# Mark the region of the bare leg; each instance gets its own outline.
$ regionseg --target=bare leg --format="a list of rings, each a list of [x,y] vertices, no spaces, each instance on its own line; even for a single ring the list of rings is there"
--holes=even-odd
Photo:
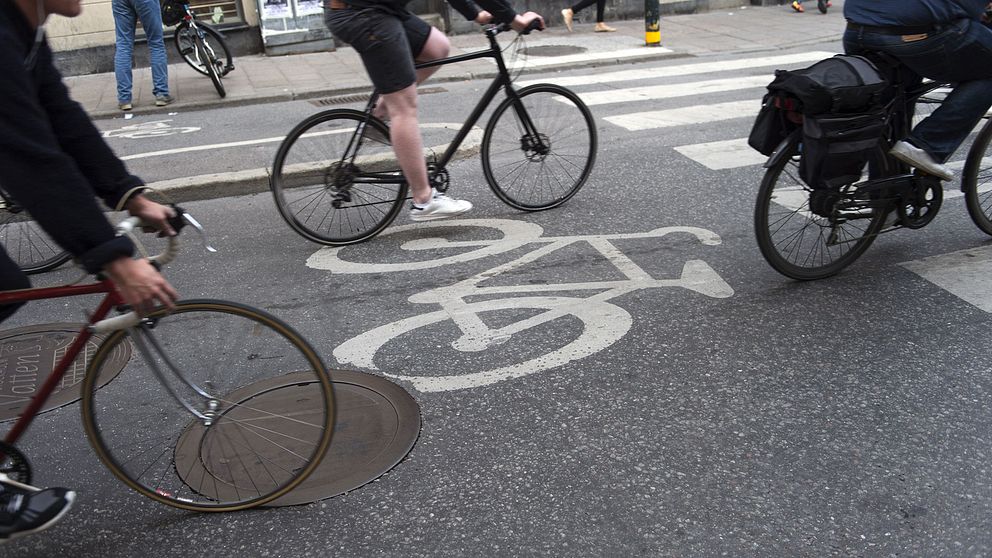
[[[450,43],[446,36],[436,28],[432,27],[430,33],[426,42],[420,53],[414,58],[417,63],[447,57],[450,50]],[[416,70],[417,85],[423,82],[440,69],[439,65],[431,68],[424,68]],[[391,118],[391,114],[382,102],[374,110],[373,115],[380,119],[393,121]]]
[[[382,95],[380,104],[384,106],[390,117],[390,137],[393,149],[403,173],[407,180],[415,203],[422,204],[430,201],[431,191],[428,181],[417,112],[417,98],[416,83],[396,92]]]

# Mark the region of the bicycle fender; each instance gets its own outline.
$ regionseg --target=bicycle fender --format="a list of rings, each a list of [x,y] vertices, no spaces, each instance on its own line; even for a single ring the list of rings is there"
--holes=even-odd
[[[764,165],[764,168],[770,168],[777,164],[784,155],[791,152],[793,150],[787,148],[793,147],[799,143],[801,135],[801,128],[794,131],[777,146]]]

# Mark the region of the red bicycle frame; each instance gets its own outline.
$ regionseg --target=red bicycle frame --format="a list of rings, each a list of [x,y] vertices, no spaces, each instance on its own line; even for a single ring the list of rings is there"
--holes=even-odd
[[[97,308],[88,318],[88,322],[68,348],[66,353],[57,363],[51,374],[18,418],[12,429],[6,435],[4,442],[13,445],[25,431],[32,421],[35,415],[54,390],[66,372],[93,334],[91,327],[98,322],[106,318],[112,309],[123,304],[123,300],[110,280],[106,279],[99,282],[80,285],[71,285],[28,289],[0,292],[0,304],[18,303],[36,300],[60,298],[91,294],[107,293]]]

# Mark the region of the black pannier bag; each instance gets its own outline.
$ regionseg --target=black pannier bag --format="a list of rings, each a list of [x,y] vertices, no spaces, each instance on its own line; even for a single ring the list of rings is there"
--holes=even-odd
[[[180,23],[185,15],[184,3],[182,1],[174,0],[161,0],[161,9],[163,25],[166,26],[172,26]]]
[[[871,151],[881,138],[885,117],[883,105],[890,92],[888,82],[871,61],[861,56],[837,55],[816,63],[807,68],[793,71],[777,70],[773,81],[768,86],[768,97],[775,99],[775,106],[788,106],[785,116],[794,111],[801,111],[803,132],[800,177],[813,188],[832,188],[858,180]],[[771,139],[763,145],[757,140],[753,143],[749,137],[749,144],[763,153]]]
[[[769,93],[763,99],[761,108],[748,137],[749,146],[766,156],[771,155],[777,146],[797,128],[801,125],[802,117],[795,110],[796,103],[794,99],[779,96]]]

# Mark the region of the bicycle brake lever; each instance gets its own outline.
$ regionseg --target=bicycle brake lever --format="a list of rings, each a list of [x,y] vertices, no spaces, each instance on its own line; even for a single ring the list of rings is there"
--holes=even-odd
[[[178,206],[173,206],[177,213],[177,217],[181,218],[182,224],[179,228],[174,227],[177,231],[186,224],[191,225],[198,233],[204,248],[209,252],[214,253],[218,251],[208,243],[205,231],[201,224],[190,214]]]

